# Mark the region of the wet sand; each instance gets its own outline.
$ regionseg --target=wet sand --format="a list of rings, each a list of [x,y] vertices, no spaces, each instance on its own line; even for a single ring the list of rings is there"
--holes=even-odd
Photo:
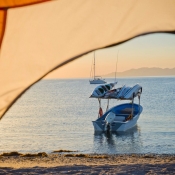
[[[118,155],[91,154],[67,153],[61,154],[59,151],[53,154],[40,153],[36,154],[20,154],[16,152],[3,154],[0,155],[0,174],[78,174],[76,175],[85,174],[136,174],[140,175],[145,174],[175,174],[175,155],[166,155],[144,154]]]

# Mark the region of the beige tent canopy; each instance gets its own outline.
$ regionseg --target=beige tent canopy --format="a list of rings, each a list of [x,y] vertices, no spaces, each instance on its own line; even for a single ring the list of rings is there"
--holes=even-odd
[[[140,35],[157,32],[169,32],[173,33],[175,30],[175,0],[142,0],[144,1],[132,0],[127,1],[119,0],[57,0],[53,1],[39,0],[0,0],[0,38],[2,42],[0,60],[0,119],[18,97],[27,89],[51,71],[77,58],[82,55],[97,49],[115,45]]]

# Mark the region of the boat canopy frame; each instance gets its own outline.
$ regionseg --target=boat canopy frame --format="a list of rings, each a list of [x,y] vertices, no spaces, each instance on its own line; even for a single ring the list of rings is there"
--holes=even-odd
[[[102,117],[100,115],[100,111],[102,110],[101,103],[101,99],[107,99],[107,103],[106,112],[108,111],[109,107],[109,101],[110,99],[125,100],[131,100],[132,106],[131,115],[130,113],[131,117],[131,120],[133,118],[134,108],[134,98],[138,97],[139,103],[139,107],[140,105],[140,99],[142,91],[142,88],[140,88],[140,89],[137,93],[133,93],[132,98],[124,98],[110,97],[111,96],[105,97],[106,96],[102,97],[97,97],[99,98],[95,97],[89,97],[92,98],[97,98],[99,103],[99,109],[98,118]]]

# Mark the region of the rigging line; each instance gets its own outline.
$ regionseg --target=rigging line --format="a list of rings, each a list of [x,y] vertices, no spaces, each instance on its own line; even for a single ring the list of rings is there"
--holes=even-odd
[[[90,76],[90,80],[92,78],[92,74],[93,64],[93,57],[92,59],[91,67]]]
[[[94,52],[94,80],[95,78],[95,50]]]
[[[116,81],[116,75],[117,71],[118,59],[119,51],[118,49],[117,56],[117,60],[116,65],[115,78],[115,83]]]

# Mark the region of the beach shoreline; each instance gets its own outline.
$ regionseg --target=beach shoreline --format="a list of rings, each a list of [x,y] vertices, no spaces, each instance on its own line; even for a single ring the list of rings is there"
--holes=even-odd
[[[153,154],[119,154],[115,155],[101,154],[95,154],[63,153],[53,153],[49,154],[43,153],[36,154],[26,154],[12,155],[8,154],[0,155],[0,174],[26,174],[24,173],[31,174],[175,174],[175,155]]]

